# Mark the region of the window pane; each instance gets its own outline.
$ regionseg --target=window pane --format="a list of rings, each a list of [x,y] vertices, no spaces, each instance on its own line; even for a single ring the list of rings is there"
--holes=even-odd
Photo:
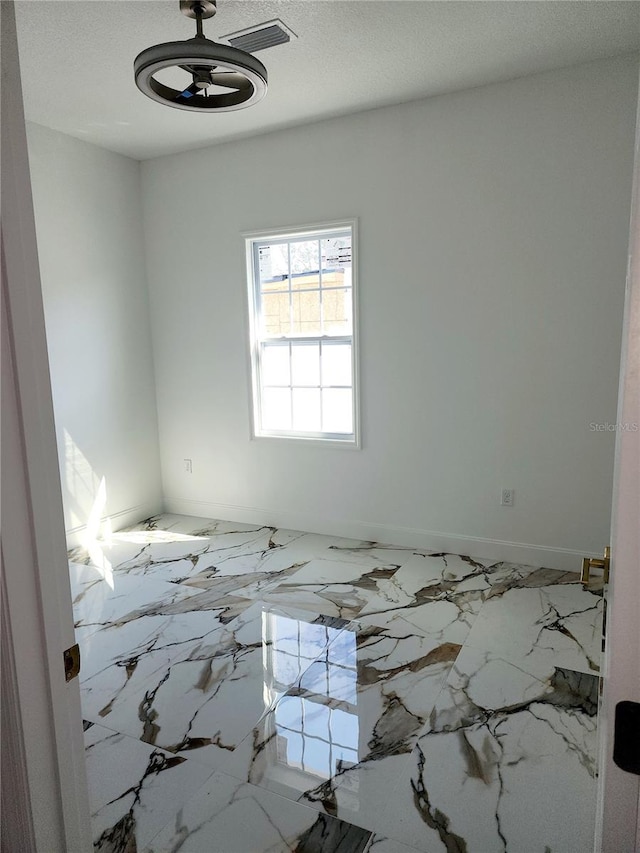
[[[262,427],[267,430],[286,429],[291,429],[291,398],[289,389],[273,388],[264,388],[262,395]]]
[[[306,273],[297,275],[292,277],[291,284],[292,290],[302,290],[312,288],[318,289],[320,286],[320,275],[316,272],[314,273]]]
[[[322,342],[322,382],[323,386],[340,385],[350,386],[352,382],[351,344],[331,344]]]
[[[274,711],[276,727],[284,734],[287,729],[299,730],[301,726],[300,721],[303,715],[303,704],[304,700],[300,697],[285,695],[275,707]]]
[[[263,330],[265,334],[271,335],[290,334],[290,321],[289,294],[288,293],[268,294],[261,295],[261,310]]]
[[[338,708],[334,708],[331,714],[331,728],[334,742],[344,747],[357,750],[358,746],[359,724],[357,715]]]
[[[347,278],[344,270],[329,270],[323,272],[322,281],[322,288],[328,288],[345,287],[346,285],[350,285],[350,278]]]
[[[273,668],[272,677],[275,684],[287,686],[293,684],[300,673],[299,654],[300,649],[299,638],[299,628],[301,624],[296,620],[273,613],[263,614],[263,618],[267,617],[271,632],[272,664]]]
[[[290,385],[290,371],[289,344],[262,344],[262,379],[263,385]]]
[[[318,273],[319,268],[319,241],[315,238],[314,240],[291,242],[290,246],[291,260],[291,274],[293,278],[296,274],[312,272]]]
[[[327,334],[350,334],[352,327],[352,312],[351,289],[345,289],[343,290],[333,290],[323,291],[322,295],[323,317],[323,332]]]
[[[320,656],[329,642],[330,642],[341,633],[340,629],[336,629],[322,625],[306,623],[300,622],[301,644],[301,656],[314,661]]]
[[[279,730],[278,733],[286,742],[286,757],[285,761],[288,766],[302,768],[303,739],[300,733],[283,730]]]
[[[333,698],[348,702],[353,704],[357,704],[357,678],[355,670],[349,668],[339,667],[333,667],[328,665],[327,671],[328,681],[327,695]]]
[[[356,749],[347,749],[334,743],[333,746],[333,754],[335,765],[335,770],[339,771],[343,771],[358,764],[359,760],[357,746],[357,742],[355,743]],[[346,778],[351,786],[355,785],[356,791],[358,786],[358,776],[354,776]]]
[[[330,745],[327,739],[320,740],[307,736],[304,740],[304,769],[307,773],[311,773],[324,779],[328,779],[331,775],[330,758]]]
[[[331,710],[326,706],[322,704],[303,699],[304,715],[304,730],[306,734],[312,737],[321,738],[326,742],[329,738],[330,729],[329,725]]]
[[[297,656],[293,656],[280,650],[274,650],[273,659],[272,684],[277,686],[286,688],[295,682],[300,673],[299,660]]]
[[[352,283],[352,273],[351,240],[349,236],[324,239],[321,242],[321,254],[323,275],[322,280],[323,287],[350,287]]]
[[[321,428],[320,395],[320,389],[293,388],[293,429],[303,431],[312,431],[319,432]]]
[[[352,394],[351,389],[323,389],[322,393],[323,415],[322,422],[322,428],[324,431],[337,433],[353,433]]]
[[[298,635],[301,624],[298,620],[272,612],[263,612],[263,618],[268,620],[271,644],[275,648],[279,650],[285,650],[290,653],[297,653],[299,644]]]
[[[292,355],[292,384],[296,386],[319,386],[320,382],[319,359],[319,344],[291,343]]]
[[[266,282],[277,277],[284,278],[284,286],[288,287],[287,279],[289,270],[288,265],[288,245],[284,243],[282,244],[269,245],[259,247],[258,252],[259,277],[261,282]]]
[[[351,238],[346,236],[326,238],[321,239],[320,243],[321,247],[322,270],[336,269],[345,269],[351,266],[352,259]]]
[[[356,643],[356,638],[355,633],[351,630],[343,630],[331,643],[327,650],[327,659],[330,665],[340,665],[355,670],[357,660]]]
[[[292,294],[293,312],[293,319],[292,330],[293,334],[314,335],[320,335],[320,295],[319,291],[312,291],[310,292],[295,292]]]
[[[278,276],[276,278],[261,282],[261,289],[262,293],[277,292],[288,292],[289,284],[287,276],[283,278]]]

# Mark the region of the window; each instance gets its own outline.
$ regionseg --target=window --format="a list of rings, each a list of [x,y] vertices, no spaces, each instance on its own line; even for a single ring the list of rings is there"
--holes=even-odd
[[[358,427],[357,420],[355,316],[355,222],[349,222],[301,230],[246,235],[253,390],[253,435],[317,440],[357,446]]]

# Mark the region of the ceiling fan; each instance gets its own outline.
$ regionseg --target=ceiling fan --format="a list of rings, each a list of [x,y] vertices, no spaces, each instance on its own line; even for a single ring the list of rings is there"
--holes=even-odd
[[[134,61],[135,84],[145,95],[162,104],[178,109],[201,112],[223,112],[241,109],[253,105],[263,98],[267,90],[267,72],[263,64],[249,53],[232,46],[214,42],[203,35],[202,21],[216,14],[216,0],[180,0],[180,12],[196,21],[196,35],[191,39],[155,45],[141,52]]]

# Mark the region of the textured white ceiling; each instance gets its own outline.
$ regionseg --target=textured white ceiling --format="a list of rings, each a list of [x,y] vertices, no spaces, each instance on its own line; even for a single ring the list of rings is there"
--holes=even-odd
[[[220,0],[217,16],[205,23],[205,34],[212,39],[279,16],[298,36],[297,40],[258,53],[269,72],[269,92],[263,101],[249,109],[216,115],[203,115],[171,109],[145,98],[134,86],[132,60],[143,49],[159,42],[191,38],[195,24],[180,14],[176,0],[16,0],[17,18],[26,118],[129,156],[144,159],[365,109],[440,94],[640,49],[640,2],[601,2],[597,0],[477,0],[473,2],[408,0]]]

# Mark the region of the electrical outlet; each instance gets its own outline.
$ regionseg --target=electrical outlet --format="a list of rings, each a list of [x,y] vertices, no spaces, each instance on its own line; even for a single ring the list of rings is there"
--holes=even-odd
[[[514,506],[514,501],[515,493],[513,489],[507,488],[503,488],[501,491],[501,506]]]
[[[192,473],[192,460],[190,459],[185,459],[183,460],[184,468],[185,472],[190,473]]]

